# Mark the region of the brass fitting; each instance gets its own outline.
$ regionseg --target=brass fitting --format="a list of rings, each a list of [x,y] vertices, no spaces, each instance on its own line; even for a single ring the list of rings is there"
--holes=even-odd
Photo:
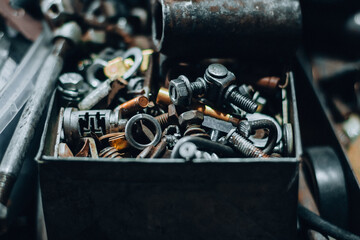
[[[201,104],[194,104],[190,107],[193,109],[201,112],[205,115],[209,116],[222,120],[229,122],[230,122],[235,126],[236,126],[240,123],[240,119],[236,118],[233,116],[229,114],[226,114],[220,111],[214,109],[209,106]]]
[[[161,87],[158,92],[157,99],[156,98],[156,103],[162,105],[167,106],[171,104],[172,104],[169,94],[169,90],[167,88]]]

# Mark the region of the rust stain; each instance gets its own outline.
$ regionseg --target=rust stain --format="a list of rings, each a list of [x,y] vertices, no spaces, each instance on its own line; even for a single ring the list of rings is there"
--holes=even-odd
[[[237,7],[233,5],[229,5],[229,4],[225,2],[223,5],[224,8],[230,11],[234,11],[235,12],[240,10],[239,7]],[[243,4],[241,1],[238,3],[242,3],[242,6],[244,6],[244,2]]]
[[[218,6],[211,6],[210,9],[211,12],[216,12],[220,11],[220,7]]]

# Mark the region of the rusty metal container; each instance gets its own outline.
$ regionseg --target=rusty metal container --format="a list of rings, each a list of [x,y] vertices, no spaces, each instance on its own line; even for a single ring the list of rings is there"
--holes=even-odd
[[[189,163],[181,159],[102,159],[80,158],[54,158],[54,149],[59,121],[59,104],[55,95],[52,100],[40,148],[37,157],[39,165],[42,201],[47,234],[49,239],[205,239],[295,239],[297,232],[298,169],[301,146],[294,82],[291,77],[288,93],[290,112],[290,120],[294,127],[295,151],[292,157],[284,158],[257,159],[235,158],[212,161],[199,160]]]

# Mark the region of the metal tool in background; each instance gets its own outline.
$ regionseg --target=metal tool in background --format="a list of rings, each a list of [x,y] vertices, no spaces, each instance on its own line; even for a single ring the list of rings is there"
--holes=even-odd
[[[34,135],[35,129],[41,115],[47,104],[53,89],[54,89],[57,78],[63,66],[63,58],[72,45],[77,43],[81,37],[81,28],[74,22],[69,22],[57,30],[54,37],[54,45],[52,53],[47,57],[43,66],[41,69],[37,79],[33,94],[29,99],[22,114],[13,136],[10,142],[7,150],[0,165],[0,206],[2,211],[6,210],[6,205],[13,186],[20,171],[26,151],[31,145],[31,141]]]
[[[245,1],[211,0],[189,1],[157,0],[153,9],[153,39],[156,49],[168,56],[183,57],[208,56],[212,57],[227,56],[234,56],[249,60],[254,59],[272,62],[281,55],[292,55],[295,51],[296,47],[300,40],[302,29],[302,17],[299,0],[249,0]]]
[[[26,38],[32,40],[30,41],[35,41],[42,31],[42,26],[41,22],[35,19],[25,12],[25,10],[21,8],[19,9],[14,9],[10,4],[10,0],[2,0],[4,1],[0,1],[0,15],[6,20],[8,25],[12,27],[22,33]]]

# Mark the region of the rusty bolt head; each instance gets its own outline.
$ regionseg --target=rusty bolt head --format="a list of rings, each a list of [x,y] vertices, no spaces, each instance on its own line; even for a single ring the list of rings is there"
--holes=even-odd
[[[204,119],[204,116],[202,112],[195,110],[189,110],[191,111],[184,112],[184,113],[180,115],[179,119],[179,123],[182,128],[188,124],[194,124],[201,125]]]
[[[174,104],[170,104],[168,107],[168,120],[171,125],[174,124],[178,124],[178,121],[179,117],[178,113],[176,109],[176,106]]]
[[[64,73],[66,74],[62,74],[59,78],[59,83],[62,88],[66,90],[71,90],[75,91],[79,89],[83,86],[84,82],[84,80],[82,76],[80,74],[76,73]]]
[[[170,81],[169,88],[169,94],[172,102],[176,105],[187,106],[191,103],[192,93],[190,85],[190,82],[187,77],[186,77],[182,75],[175,79]]]

